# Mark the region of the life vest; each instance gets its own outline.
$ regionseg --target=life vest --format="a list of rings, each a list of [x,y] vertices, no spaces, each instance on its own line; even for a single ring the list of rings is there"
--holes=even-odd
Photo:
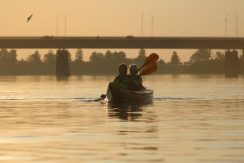
[[[115,78],[114,82],[118,87],[123,89],[127,89],[128,80],[128,76],[122,76],[119,75]]]

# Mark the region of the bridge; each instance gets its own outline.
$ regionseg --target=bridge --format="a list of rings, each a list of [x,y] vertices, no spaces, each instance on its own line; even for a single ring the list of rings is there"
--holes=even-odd
[[[43,48],[53,49],[57,49],[56,62],[56,73],[58,76],[63,75],[68,76],[70,73],[69,69],[68,56],[69,52],[64,49],[79,48],[85,49],[86,48],[91,49],[95,48],[100,49],[138,49],[142,48],[147,49],[244,49],[244,38],[230,37],[136,37],[132,36],[120,37],[99,37],[101,36],[93,37],[58,37],[50,36],[36,37],[0,37],[0,48],[28,49]],[[235,50],[231,51],[227,50],[225,54],[225,71],[227,76],[237,76],[239,73],[239,69],[238,52]]]
[[[102,49],[137,49],[141,48],[150,49],[197,49],[201,48],[212,49],[244,49],[244,37],[240,38],[234,37],[137,37],[133,36],[117,37],[102,37],[98,36],[94,37],[59,37],[49,36],[37,37],[34,36],[30,37],[0,37],[0,48],[32,49],[36,48],[40,49],[45,48],[51,49],[68,48],[86,48],[91,49],[95,48]]]

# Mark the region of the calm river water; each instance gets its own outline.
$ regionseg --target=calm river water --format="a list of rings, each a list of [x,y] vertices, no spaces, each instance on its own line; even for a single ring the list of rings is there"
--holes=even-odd
[[[144,85],[154,90],[154,100],[153,104],[142,106],[119,107],[109,106],[107,102],[88,102],[106,92],[107,83],[112,80],[113,76],[73,76],[66,80],[59,80],[51,76],[22,76],[0,77],[0,162],[107,162],[166,162],[170,163],[212,162],[224,163],[228,162],[244,162],[244,75],[238,78],[228,79],[221,75],[157,75],[144,78]]]

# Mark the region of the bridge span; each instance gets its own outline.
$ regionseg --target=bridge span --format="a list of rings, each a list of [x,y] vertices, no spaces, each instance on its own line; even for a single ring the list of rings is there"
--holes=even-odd
[[[201,48],[212,49],[244,49],[244,37],[240,38],[232,37],[137,37],[133,36],[117,37],[99,37],[101,36],[93,37],[61,37],[47,36],[39,37],[34,36],[30,37],[0,37],[0,48],[30,49],[38,48],[39,49],[46,48],[50,49],[55,48],[55,49],[62,48],[79,48],[86,49],[84,48],[93,49],[137,49],[141,48],[150,49],[197,49]]]

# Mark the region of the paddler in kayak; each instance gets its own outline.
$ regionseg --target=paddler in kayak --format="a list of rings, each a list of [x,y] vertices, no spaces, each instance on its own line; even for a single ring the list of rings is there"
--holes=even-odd
[[[114,84],[118,87],[122,89],[127,89],[127,85],[128,85],[129,78],[127,74],[127,69],[128,69],[126,64],[123,63],[119,65],[119,73],[114,80]]]
[[[108,101],[114,103],[143,103],[152,102],[153,98],[153,91],[149,89],[145,89],[142,84],[142,81],[141,76],[145,75],[149,75],[153,73],[157,70],[157,63],[156,63],[159,58],[159,56],[155,53],[151,53],[146,59],[144,63],[139,70],[137,65],[131,65],[130,68],[130,74],[131,75],[127,76],[127,67],[124,63],[119,66],[119,76],[117,76],[114,82],[110,82],[107,90],[106,95],[100,97],[98,100],[103,100],[104,98],[102,97],[107,97]],[[122,80],[122,86],[127,89],[122,89],[118,87],[115,83],[119,83],[119,86]],[[122,75],[124,78],[121,79]]]
[[[127,85],[128,90],[145,90],[145,88],[142,84],[142,80],[141,76],[138,76],[138,69],[139,69],[137,65],[135,64],[131,64],[129,68],[129,73],[130,71],[128,86]]]

